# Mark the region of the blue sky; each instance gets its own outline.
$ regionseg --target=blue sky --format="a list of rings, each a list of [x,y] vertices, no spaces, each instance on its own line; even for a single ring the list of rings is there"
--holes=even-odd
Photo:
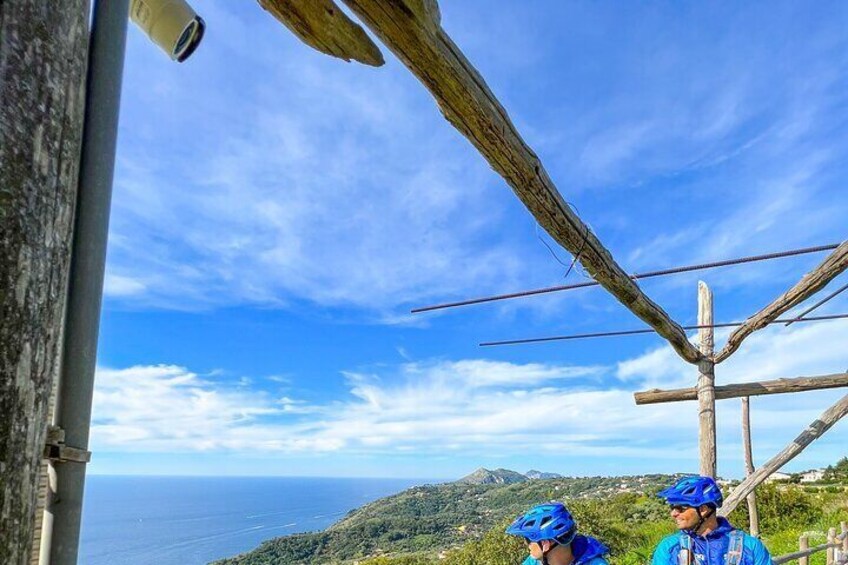
[[[376,69],[333,59],[308,49],[256,4],[206,0],[195,5],[209,26],[197,54],[181,66],[170,62],[132,26],[128,40],[92,435],[93,473],[458,477],[481,466],[547,470],[573,475],[697,471],[697,417],[695,404],[634,406],[633,391],[693,385],[697,375],[655,336],[480,349],[479,341],[641,327],[640,322],[599,288],[420,315],[408,314],[414,306],[563,283],[569,256],[553,244],[482,157],[443,119],[429,94],[384,47],[386,66]],[[443,26],[488,82],[561,191],[628,272],[843,241],[848,197],[848,7],[843,3],[709,3],[521,3],[486,1],[442,2]],[[642,282],[645,291],[682,324],[695,323],[698,278],[714,288],[717,321],[742,320],[783,292],[823,258],[823,254]],[[768,329],[750,338],[739,353],[716,370],[718,384],[839,372],[847,367],[848,322],[839,321]],[[839,390],[752,399],[755,459],[764,462],[841,395]],[[742,474],[738,400],[719,402],[719,474]],[[827,464],[847,454],[843,421],[786,468],[795,471]],[[848,310],[848,298],[842,296],[820,311],[831,314]],[[584,280],[576,269],[567,282]]]

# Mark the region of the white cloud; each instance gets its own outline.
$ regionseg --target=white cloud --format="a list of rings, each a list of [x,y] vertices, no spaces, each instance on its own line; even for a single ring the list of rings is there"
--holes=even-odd
[[[138,280],[132,278],[117,275],[107,272],[104,279],[104,287],[103,291],[106,296],[117,297],[125,297],[142,294],[146,289],[146,285]]]
[[[137,281],[140,289],[130,298],[143,304],[179,308],[255,303],[283,306],[295,301],[387,311],[402,303],[492,286],[515,277],[525,262],[510,243],[498,243],[496,227],[510,194],[496,178],[467,142],[450,129],[432,102],[395,61],[378,70],[314,55],[264,13],[250,34],[261,34],[275,56],[263,50],[243,53],[237,45],[210,41],[205,53],[183,77],[160,65],[130,65],[127,78],[125,106],[145,108],[145,113],[128,112],[121,134],[109,268],[114,277]],[[166,80],[173,85],[154,102],[141,84]],[[238,81],[242,73],[253,78],[236,91],[213,86],[218,81]],[[169,128],[133,127],[138,123],[169,123]],[[127,300],[127,293],[111,292],[110,296]],[[222,36],[230,25],[221,16]],[[223,77],[221,67],[229,67],[230,77]]]
[[[317,405],[290,396],[244,391],[172,366],[134,367],[122,370],[100,370],[95,401],[94,441],[113,450],[264,450],[285,452],[371,454],[409,452],[420,455],[454,452],[483,458],[493,454],[519,454],[533,445],[550,454],[560,450],[589,457],[654,458],[678,459],[696,456],[697,418],[694,402],[635,406],[631,392],[652,386],[691,386],[696,378],[693,368],[664,354],[666,348],[620,363],[616,369],[471,360],[406,363],[372,372],[346,372],[348,394]],[[718,384],[834,372],[844,369],[844,345],[848,332],[844,324],[826,323],[755,334],[731,360],[717,368]],[[758,453],[767,453],[783,446],[842,394],[839,390],[754,399],[753,420]],[[738,464],[738,402],[719,401],[718,428],[722,457]]]

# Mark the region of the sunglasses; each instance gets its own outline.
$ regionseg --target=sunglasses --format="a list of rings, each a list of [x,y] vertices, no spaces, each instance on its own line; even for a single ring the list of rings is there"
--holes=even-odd
[[[675,511],[679,513],[682,513],[693,507],[682,505],[670,505],[669,508],[670,511]]]

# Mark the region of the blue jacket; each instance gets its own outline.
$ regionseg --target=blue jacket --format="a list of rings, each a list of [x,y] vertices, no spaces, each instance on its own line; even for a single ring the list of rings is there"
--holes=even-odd
[[[595,538],[577,534],[571,544],[571,546],[574,557],[573,565],[609,565],[604,556],[609,553],[609,549]],[[538,565],[539,561],[529,556],[522,562],[522,565]]]
[[[692,540],[692,547],[695,559],[693,565],[724,565],[724,558],[729,546],[729,533],[736,529],[724,518],[718,517],[719,527],[705,536],[695,535],[689,532],[678,532],[663,539],[655,549],[652,560],[652,565],[678,565],[678,557],[680,549],[680,535],[689,535]],[[771,557],[767,549],[760,540],[745,533],[743,539],[743,550],[740,565],[771,565]]]

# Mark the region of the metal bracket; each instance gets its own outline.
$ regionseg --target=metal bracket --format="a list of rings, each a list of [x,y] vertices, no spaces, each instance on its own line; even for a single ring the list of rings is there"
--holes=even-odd
[[[91,452],[83,449],[65,445],[65,430],[57,426],[52,426],[48,427],[48,431],[43,454],[43,458],[48,459],[54,462],[65,462],[86,463],[90,462],[91,456]]]

